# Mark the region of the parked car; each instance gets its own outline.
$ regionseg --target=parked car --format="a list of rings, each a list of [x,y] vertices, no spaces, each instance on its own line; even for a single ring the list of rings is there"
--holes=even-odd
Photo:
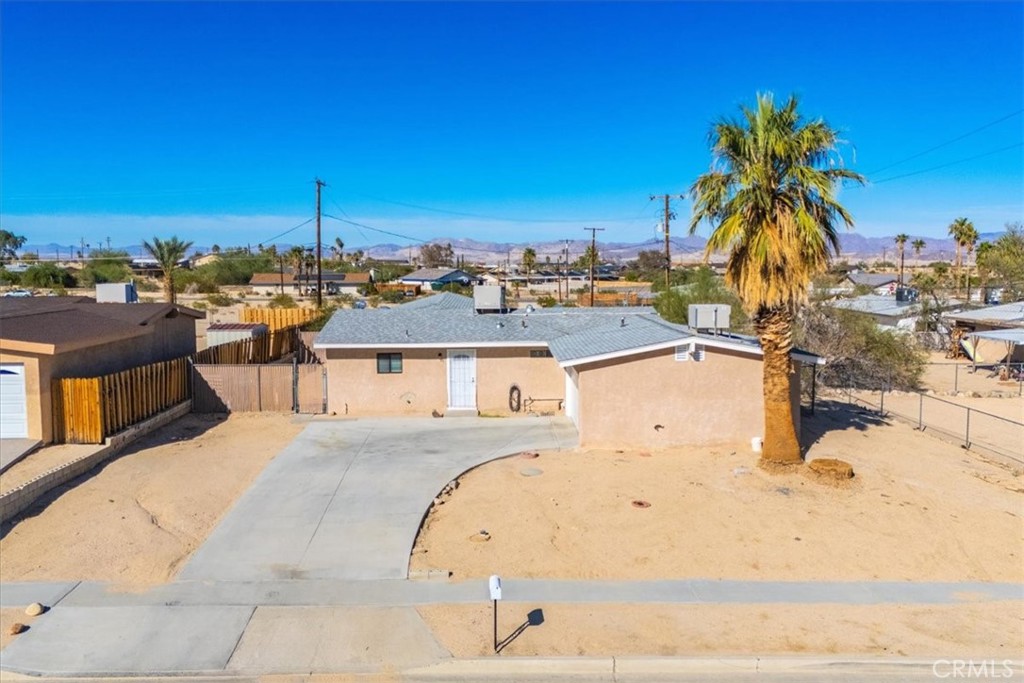
[[[6,292],[2,295],[5,297],[32,297],[33,293],[30,291],[21,289],[17,289]]]

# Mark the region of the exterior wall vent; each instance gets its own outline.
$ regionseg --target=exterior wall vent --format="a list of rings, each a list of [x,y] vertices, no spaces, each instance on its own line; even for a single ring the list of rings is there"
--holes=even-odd
[[[675,360],[682,362],[688,361],[699,362],[704,360],[705,356],[705,345],[694,342],[689,342],[675,347]]]

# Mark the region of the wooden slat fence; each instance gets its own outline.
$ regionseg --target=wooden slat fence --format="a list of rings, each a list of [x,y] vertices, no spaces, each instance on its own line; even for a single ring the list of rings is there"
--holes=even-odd
[[[324,408],[323,366],[310,364],[242,365],[213,365],[195,364],[193,368],[193,411],[199,413],[240,412],[287,412],[322,413]]]
[[[309,380],[306,375],[321,377],[322,365],[312,364],[300,366],[309,369],[293,376],[292,364],[265,365],[297,350],[299,346],[298,328],[293,326],[253,339],[242,340],[212,347],[191,356],[151,364],[97,377],[53,379],[51,386],[53,437],[54,443],[103,443],[104,439],[192,397],[192,363],[211,366],[229,365],[237,377],[231,380],[237,383],[230,391],[232,410],[246,411],[275,410],[289,412],[296,408],[294,382],[300,386],[298,407],[314,412],[321,412],[322,398],[321,380]],[[222,400],[220,406],[213,413],[224,409]]]
[[[188,399],[190,395],[189,374],[189,361],[186,357],[147,365],[93,378],[62,378],[53,380],[51,385],[53,430],[53,441],[59,443],[102,443],[108,437]]]
[[[318,318],[320,313],[314,309],[301,308],[281,309],[251,308],[243,308],[239,317],[241,322],[266,324],[272,332],[285,328],[300,326]]]
[[[192,356],[194,362],[198,364],[232,365],[269,363],[279,359],[295,350],[297,343],[298,328],[293,326],[273,331],[266,335],[213,346],[198,352]]]

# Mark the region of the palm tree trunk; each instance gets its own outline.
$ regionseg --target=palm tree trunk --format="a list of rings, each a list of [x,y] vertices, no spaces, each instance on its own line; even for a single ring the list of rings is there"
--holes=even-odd
[[[169,303],[175,303],[175,295],[173,283],[172,271],[168,271],[164,273],[164,289],[165,301]]]
[[[788,308],[778,307],[759,311],[755,320],[756,329],[763,351],[763,393],[765,422],[762,461],[774,463],[799,463],[803,459],[794,423],[791,393],[791,377],[792,365],[789,354],[792,347],[792,334],[793,314]]]

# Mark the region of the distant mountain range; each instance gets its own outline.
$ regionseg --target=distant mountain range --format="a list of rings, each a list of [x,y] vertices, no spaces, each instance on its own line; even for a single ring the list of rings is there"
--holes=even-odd
[[[429,242],[441,244],[451,244],[455,254],[472,263],[497,264],[509,260],[518,264],[525,248],[531,247],[536,251],[538,264],[560,261],[566,241],[556,240],[541,242],[488,242],[465,238],[438,237]],[[843,233],[840,237],[841,251],[837,261],[870,261],[883,258],[894,262],[897,252],[893,237],[868,237],[855,233]],[[654,238],[640,243],[606,242],[598,240],[598,250],[604,260],[615,262],[623,262],[635,259],[640,250],[664,251],[664,239]],[[951,260],[956,248],[953,240],[911,236],[906,246],[905,257],[909,259],[917,259],[911,245],[914,240],[923,239],[926,244],[919,258],[926,261]],[[386,243],[358,248],[369,258],[406,261],[417,255],[419,245],[404,245]],[[672,252],[675,259],[684,262],[697,262],[702,258],[706,240],[698,235],[670,238]],[[28,244],[20,251],[37,253],[41,259],[67,258],[73,252],[68,245],[48,244]],[[568,240],[570,260],[576,260],[590,244],[589,240]],[[135,257],[148,257],[141,245],[115,246],[114,249],[123,250]],[[995,241],[1003,232],[981,233],[979,241]],[[209,246],[195,246],[195,252],[209,253]],[[277,244],[278,251],[286,251],[291,245]],[[73,255],[77,256],[78,247],[74,247]],[[328,253],[329,245],[324,245],[324,252]]]

